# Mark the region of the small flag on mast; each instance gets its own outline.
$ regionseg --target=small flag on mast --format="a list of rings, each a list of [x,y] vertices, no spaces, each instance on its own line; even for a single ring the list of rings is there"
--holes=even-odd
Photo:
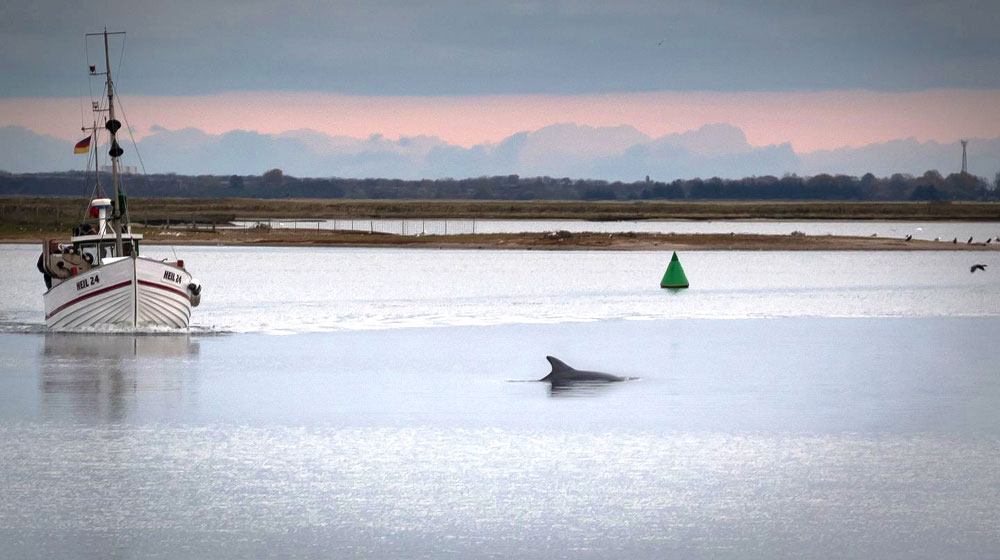
[[[89,153],[91,138],[89,135],[88,137],[76,143],[74,147],[74,154],[82,154]]]

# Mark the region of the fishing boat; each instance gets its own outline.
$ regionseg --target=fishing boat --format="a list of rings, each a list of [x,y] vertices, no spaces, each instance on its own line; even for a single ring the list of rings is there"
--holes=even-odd
[[[44,277],[47,291],[43,294],[46,326],[54,330],[73,330],[104,326],[188,328],[192,309],[200,303],[201,284],[186,270],[183,259],[157,260],[141,256],[140,247],[143,236],[133,232],[128,216],[127,199],[121,184],[121,166],[119,159],[124,152],[116,138],[122,123],[116,119],[115,93],[109,61],[108,36],[125,33],[105,32],[86,35],[103,36],[105,72],[99,73],[94,65],[89,66],[91,76],[105,75],[106,102],[92,102],[95,115],[94,127],[83,127],[92,135],[77,144],[75,151],[89,154],[94,162],[95,180],[85,219],[74,228],[68,241],[44,240],[37,267]],[[106,133],[111,163],[111,197],[105,196],[100,180],[97,154],[99,134]]]

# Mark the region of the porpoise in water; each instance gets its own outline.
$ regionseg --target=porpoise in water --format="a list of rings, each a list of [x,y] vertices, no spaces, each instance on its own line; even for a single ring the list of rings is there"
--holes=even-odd
[[[573,368],[557,358],[550,356],[545,356],[552,368],[551,372],[546,376],[539,380],[550,382],[553,386],[577,384],[588,384],[618,382],[638,379],[638,378],[618,376],[602,372],[579,370]]]

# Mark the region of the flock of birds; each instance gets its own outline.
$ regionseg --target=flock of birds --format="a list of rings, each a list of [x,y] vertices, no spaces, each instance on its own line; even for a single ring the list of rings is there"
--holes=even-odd
[[[995,241],[1000,243],[1000,235],[996,238],[988,238],[981,244],[988,245]],[[973,244],[974,240],[974,237],[970,237],[966,242],[968,244]],[[912,241],[912,235],[908,235],[905,237],[905,241]],[[954,237],[952,243],[955,244],[959,243],[957,237]],[[941,241],[941,237],[935,237],[934,241]]]
[[[985,272],[988,265],[979,263],[975,263],[970,268],[970,273],[974,273],[978,271],[982,271]],[[983,244],[983,245],[987,245],[995,241],[1000,243],[1000,235],[996,238],[987,238]],[[905,235],[905,241],[911,241],[913,237],[912,235]],[[966,243],[971,245],[974,241],[974,237],[970,237]],[[957,237],[955,237],[951,243],[955,244],[959,243]],[[934,241],[941,241],[940,237],[936,237]]]

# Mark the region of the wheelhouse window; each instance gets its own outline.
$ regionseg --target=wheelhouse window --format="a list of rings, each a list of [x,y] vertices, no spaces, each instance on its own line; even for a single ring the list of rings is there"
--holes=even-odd
[[[107,259],[115,258],[115,242],[106,240],[98,243],[77,243],[75,246],[76,250],[90,262],[95,265],[100,263]],[[138,240],[123,240],[123,256],[130,256],[134,254],[138,257]]]

